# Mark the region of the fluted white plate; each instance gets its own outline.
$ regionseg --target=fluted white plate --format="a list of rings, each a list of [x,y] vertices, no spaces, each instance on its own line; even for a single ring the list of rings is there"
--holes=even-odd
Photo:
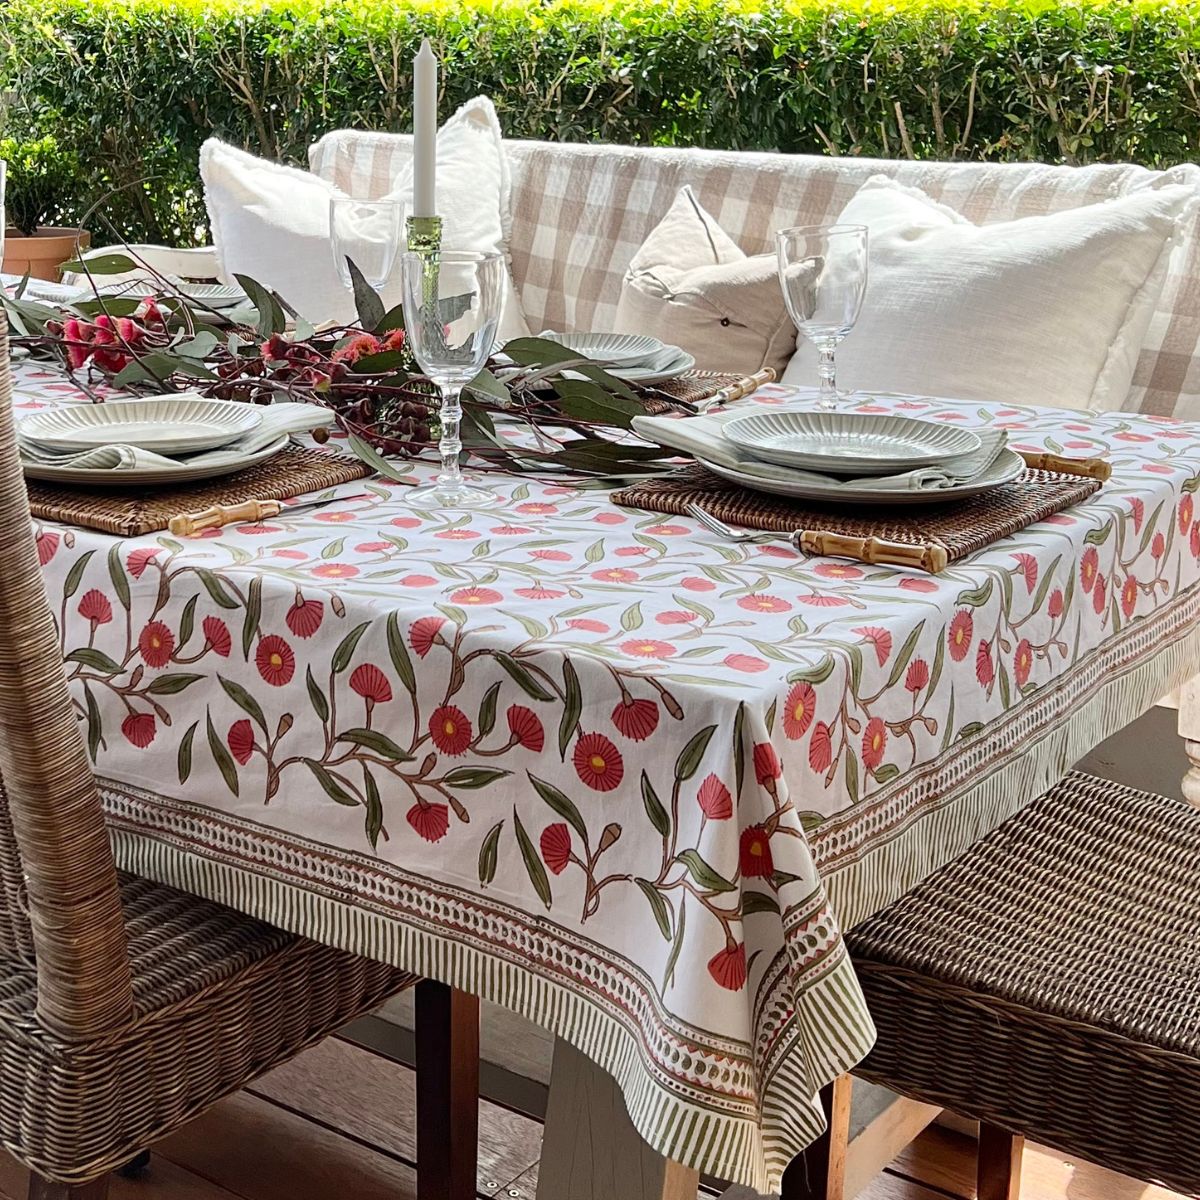
[[[810,480],[788,479],[783,472],[771,479],[746,473],[702,458],[697,460],[712,473],[754,490],[795,499],[809,499],[851,504],[873,504],[885,509],[895,505],[918,505],[958,500],[986,492],[1019,478],[1025,469],[1024,459],[1006,447],[987,471],[969,482],[943,488],[911,491],[856,488],[842,482],[834,486],[821,485]]]
[[[77,406],[32,414],[22,419],[18,430],[23,438],[54,451],[80,451],[113,444],[127,444],[170,456],[220,447],[256,429],[262,418],[255,406],[200,397],[175,395]]]
[[[660,339],[647,335],[608,333],[573,333],[546,331],[539,335],[544,339],[554,341],[577,353],[615,365],[632,366],[642,366],[662,353],[667,347]]]
[[[247,302],[249,298],[246,293],[240,286],[211,283],[195,283],[184,280],[173,280],[175,285],[181,294],[193,300],[219,310],[229,309]]]
[[[743,451],[762,461],[830,474],[852,476],[892,474],[939,462],[978,450],[981,441],[973,432],[947,424],[894,415],[783,410],[750,413],[724,424],[723,434]]]

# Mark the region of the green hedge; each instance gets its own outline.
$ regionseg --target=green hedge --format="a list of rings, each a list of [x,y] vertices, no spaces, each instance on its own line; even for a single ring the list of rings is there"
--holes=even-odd
[[[1200,1],[1090,0],[1086,2],[903,0],[887,4],[848,0],[794,0],[775,4],[733,0],[323,0],[8,0],[0,8],[0,80],[17,93],[21,119],[35,133],[52,133],[80,164],[77,186],[62,204],[69,217],[114,187],[122,190],[100,209],[126,237],[175,241],[204,236],[196,167],[198,146],[211,132],[264,154],[300,163],[312,139],[339,125],[401,130],[409,125],[410,61],[423,31],[433,36],[446,65],[443,112],[481,91],[493,96],[509,136],[867,155],[1052,161],[1133,160],[1157,167],[1194,158],[1200,138]]]

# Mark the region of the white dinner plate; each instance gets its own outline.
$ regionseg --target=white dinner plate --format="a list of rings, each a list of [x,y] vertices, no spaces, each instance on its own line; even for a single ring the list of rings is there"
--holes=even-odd
[[[113,444],[128,444],[166,455],[190,453],[222,446],[256,429],[262,418],[254,405],[184,395],[174,395],[68,407],[29,415],[20,421],[20,437],[53,451],[80,451]]]
[[[24,473],[27,477],[44,481],[85,486],[126,487],[143,487],[190,482],[232,474],[267,460],[287,448],[291,436],[285,433],[262,449],[221,463],[191,464],[184,460],[176,467],[154,467],[123,469],[83,469],[34,463],[23,460]]]
[[[660,339],[647,335],[608,333],[573,333],[546,331],[537,336],[555,342],[579,354],[616,365],[642,366],[649,360],[658,356],[667,348]]]
[[[749,455],[762,461],[826,473],[852,476],[892,474],[939,462],[978,450],[981,442],[973,432],[947,424],[894,415],[786,410],[751,413],[729,421],[722,429],[726,437]]]
[[[1017,479],[1025,469],[1025,462],[1015,451],[1005,448],[984,474],[969,482],[944,488],[915,491],[884,490],[853,486],[847,483],[824,485],[807,480],[789,479],[783,471],[774,479],[746,473],[702,458],[697,459],[703,466],[716,475],[754,490],[795,499],[811,499],[852,504],[875,504],[883,508],[895,505],[915,505],[952,501],[980,494]]]
[[[695,357],[681,350],[678,355],[663,365],[646,368],[610,368],[608,373],[628,383],[651,384],[664,382],[678,377],[695,367]]]
[[[195,283],[182,280],[173,280],[174,285],[182,295],[192,300],[219,310],[231,309],[250,300],[246,293],[240,286],[211,283]]]

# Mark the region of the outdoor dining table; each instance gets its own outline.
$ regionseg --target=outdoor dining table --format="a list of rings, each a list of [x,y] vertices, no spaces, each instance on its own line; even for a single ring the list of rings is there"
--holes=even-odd
[[[641,1190],[682,1195],[698,1171],[766,1191],[823,1126],[815,1093],[866,1055],[874,1032],[841,933],[898,897],[1056,782],[1079,757],[1197,672],[1200,598],[1200,427],[1144,416],[893,398],[856,407],[1008,429],[1012,446],[1111,460],[1113,477],[1094,497],[933,575],[798,554],[788,543],[728,544],[690,520],[615,507],[605,492],[493,473],[502,506],[482,511],[414,509],[402,483],[375,478],[342,486],[325,508],[181,539],[160,532],[127,539],[41,522],[38,545],[75,700],[100,780],[121,866],[509,1007],[556,1033],[563,1057],[619,1089],[636,1132],[671,1165]],[[570,1178],[571,1143],[587,1143],[588,1088],[576,1089],[567,1129],[552,1099],[542,1180]],[[63,377],[26,363],[16,369],[18,411],[87,400]],[[781,404],[796,395],[771,385],[747,403]],[[430,464],[397,463],[414,480],[427,480]]]

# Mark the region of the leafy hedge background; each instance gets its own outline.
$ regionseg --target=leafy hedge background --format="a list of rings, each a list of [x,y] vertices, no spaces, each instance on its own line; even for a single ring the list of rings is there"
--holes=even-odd
[[[845,0],[417,0],[9,0],[0,7],[0,81],[17,94],[11,121],[21,133],[53,133],[79,166],[61,215],[73,217],[111,189],[122,189],[101,206],[117,232],[129,238],[184,242],[205,236],[196,167],[199,144],[212,132],[265,155],[302,163],[310,141],[334,127],[408,128],[411,60],[422,32],[432,36],[445,63],[443,114],[480,91],[493,96],[508,136],[885,156],[1065,161],[1130,160],[1159,167],[1195,157],[1200,136],[1200,0],[990,0],[896,0],[890,3]]]

